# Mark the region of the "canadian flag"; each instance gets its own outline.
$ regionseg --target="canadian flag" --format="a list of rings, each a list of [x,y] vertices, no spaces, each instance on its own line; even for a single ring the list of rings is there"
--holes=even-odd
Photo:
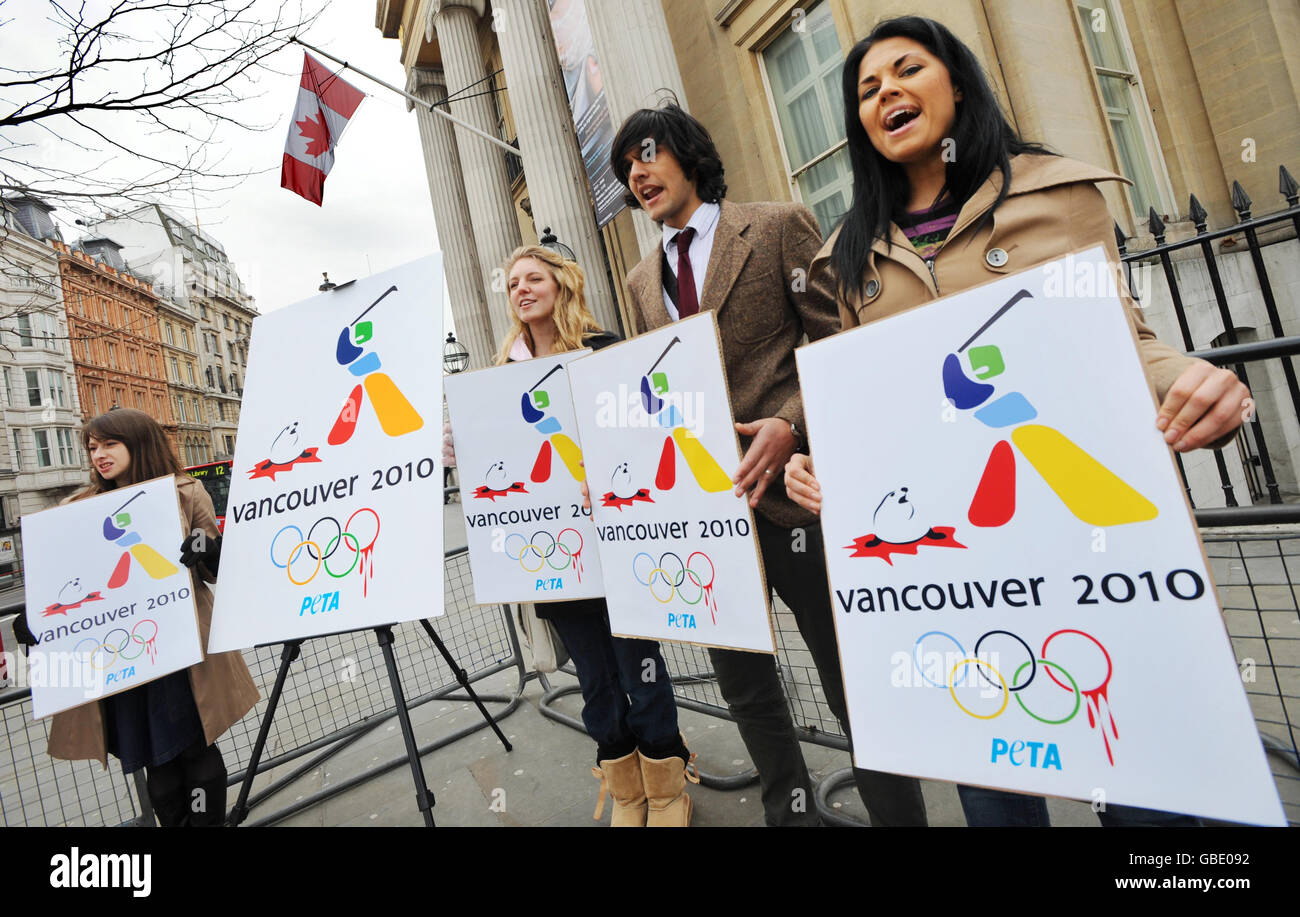
[[[297,103],[290,125],[283,158],[281,186],[317,204],[322,204],[324,181],[334,162],[334,149],[349,121],[364,97],[364,93],[331,72],[309,54],[304,54],[304,62]]]

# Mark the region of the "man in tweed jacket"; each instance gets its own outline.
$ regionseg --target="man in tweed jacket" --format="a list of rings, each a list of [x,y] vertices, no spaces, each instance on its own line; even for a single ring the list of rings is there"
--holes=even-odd
[[[824,277],[807,276],[822,239],[812,214],[804,205],[788,203],[734,203],[724,200],[723,165],[705,127],[672,104],[633,113],[621,127],[612,147],[612,168],[627,188],[628,206],[642,207],[664,229],[662,248],[644,259],[627,275],[637,333],[654,329],[701,310],[715,310],[736,424],[745,452],[735,477],[737,496],[749,494],[768,581],[791,609],[818,670],[828,705],[844,728],[848,728],[820,528],[815,516],[794,504],[785,493],[782,474],[790,455],[803,445],[803,412],[793,351],[805,335],[814,341],[840,330],[836,300]],[[759,773],[766,821],[770,825],[815,825],[818,821],[811,783],[772,656],[713,648],[709,651],[721,690]],[[874,825],[925,825],[926,819],[919,783],[911,778],[855,769],[854,776]]]

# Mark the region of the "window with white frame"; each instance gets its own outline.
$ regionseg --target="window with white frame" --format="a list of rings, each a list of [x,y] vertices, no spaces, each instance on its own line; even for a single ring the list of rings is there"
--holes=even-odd
[[[32,323],[30,314],[26,313],[20,313],[17,318],[20,346],[25,347],[33,347],[33,342]]]
[[[1130,203],[1139,222],[1144,222],[1150,208],[1167,216],[1170,209],[1161,190],[1162,165],[1159,160],[1158,146],[1131,48],[1115,3],[1111,0],[1074,0],[1090,60],[1099,85],[1103,106],[1123,174],[1134,183],[1127,188]]]
[[[51,467],[53,463],[51,447],[49,435],[49,430],[38,429],[33,431],[36,448],[37,463],[38,467],[44,468]]]
[[[59,451],[60,464],[68,466],[77,464],[76,455],[73,443],[73,438],[72,431],[67,428],[58,428],[56,432]]]
[[[823,2],[808,10],[797,31],[793,25],[764,49],[761,55],[776,117],[787,171],[798,198],[812,210],[824,235],[829,232],[851,205],[852,175],[845,137],[840,76],[843,58],[829,4]]]
[[[28,400],[28,406],[35,407],[41,406],[42,402],[42,393],[39,370],[33,369],[27,369],[25,372]]]
[[[46,371],[50,394],[52,403],[60,407],[66,407],[64,380],[63,373],[47,369]]]
[[[184,400],[179,394],[175,398],[177,409],[178,420],[182,423],[188,423],[188,418],[186,414],[186,408]]]
[[[22,451],[21,431],[17,429],[12,430],[14,462],[14,468],[19,471],[23,470]]]

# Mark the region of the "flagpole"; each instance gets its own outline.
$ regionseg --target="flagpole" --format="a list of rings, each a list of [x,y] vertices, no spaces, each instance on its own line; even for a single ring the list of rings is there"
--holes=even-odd
[[[523,159],[519,149],[457,118],[437,107],[436,103],[429,103],[386,82],[294,36],[290,40],[340,65],[345,69],[349,69],[402,96],[414,104],[424,107],[430,112],[440,116],[458,126],[500,147],[506,151]]]

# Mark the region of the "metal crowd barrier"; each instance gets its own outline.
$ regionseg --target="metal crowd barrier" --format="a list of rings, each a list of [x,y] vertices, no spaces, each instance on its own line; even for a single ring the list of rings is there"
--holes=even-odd
[[[304,760],[250,797],[251,825],[272,824],[407,763],[405,755],[367,768],[364,773],[338,781],[275,812],[261,813],[256,807],[395,716],[382,656],[370,630],[306,640],[286,682],[258,774]],[[153,820],[143,788],[125,775],[114,758],[106,771],[95,762],[54,760],[45,754],[49,720],[32,722],[29,688],[0,693],[0,723],[6,747],[0,752],[0,825],[81,826],[151,824]],[[513,668],[519,676],[512,694],[479,694],[484,703],[506,705],[492,714],[499,721],[519,707],[527,675],[511,618],[502,606],[474,606],[467,552],[462,548],[445,555],[445,616],[429,619],[472,683]],[[417,622],[394,627],[395,649],[409,710],[438,699],[468,700],[455,677]],[[280,645],[248,649],[244,655],[263,700],[219,740],[232,788],[241,783],[279,665]],[[474,715],[468,726],[420,747],[421,756],[489,725],[485,719]]]

